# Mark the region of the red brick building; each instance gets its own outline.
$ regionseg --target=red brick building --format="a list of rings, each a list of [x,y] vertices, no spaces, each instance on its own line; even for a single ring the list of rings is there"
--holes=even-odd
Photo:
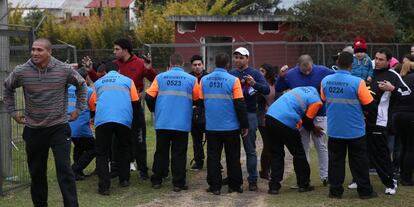
[[[280,65],[292,61],[286,60],[285,55],[277,55],[285,52],[285,46],[273,44],[277,41],[288,41],[287,33],[289,29],[289,24],[286,17],[278,16],[258,16],[242,15],[240,16],[171,16],[170,19],[175,22],[175,43],[188,43],[207,44],[201,47],[176,48],[176,52],[181,53],[187,61],[194,54],[199,54],[205,57],[206,65],[209,70],[214,67],[214,55],[220,52],[224,52],[231,54],[234,49],[239,46],[244,46],[249,49],[252,57],[255,57],[250,59],[250,64],[256,67],[260,66],[263,62]],[[250,42],[261,42],[258,44],[250,44]],[[295,62],[297,55],[292,55]]]

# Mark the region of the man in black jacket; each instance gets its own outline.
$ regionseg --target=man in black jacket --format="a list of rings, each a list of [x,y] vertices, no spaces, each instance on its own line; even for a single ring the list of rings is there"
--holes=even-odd
[[[199,104],[195,105],[197,106],[193,106],[193,113],[191,133],[192,138],[193,142],[194,160],[195,163],[192,165],[191,170],[198,171],[202,169],[204,164],[204,160],[205,156],[204,157],[203,140],[203,136],[205,132],[205,115],[204,108]],[[198,83],[200,83],[201,78],[208,74],[204,68],[203,60],[200,55],[193,55],[190,62],[191,64],[192,72],[189,73],[197,78]]]
[[[394,178],[389,150],[387,146],[387,133],[389,125],[390,112],[396,97],[409,95],[411,92],[410,88],[405,84],[398,73],[391,69],[389,69],[389,62],[392,58],[392,54],[386,47],[378,51],[375,55],[375,68],[372,81],[370,85],[373,95],[376,108],[374,112],[375,115],[367,119],[366,124],[367,129],[366,131],[369,156],[371,164],[374,166],[382,182],[386,187],[385,194],[390,195],[395,195],[397,187],[397,182]]]

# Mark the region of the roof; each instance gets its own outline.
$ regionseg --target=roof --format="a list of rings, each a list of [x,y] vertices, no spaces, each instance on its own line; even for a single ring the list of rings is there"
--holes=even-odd
[[[113,8],[117,6],[117,2],[119,2],[120,9],[121,8],[127,8],[135,1],[133,0],[93,0],[85,7],[88,8],[98,8],[102,6],[103,7],[108,7]]]
[[[169,19],[176,22],[272,22],[287,21],[287,17],[283,16],[267,15],[239,15],[237,16],[170,16]]]
[[[66,0],[9,0],[8,2],[13,6],[11,7],[15,7],[18,5],[22,8],[36,8],[34,7],[41,9],[62,9],[62,6]]]

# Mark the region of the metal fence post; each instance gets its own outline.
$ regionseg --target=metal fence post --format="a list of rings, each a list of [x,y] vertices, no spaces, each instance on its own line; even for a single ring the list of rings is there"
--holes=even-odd
[[[3,99],[3,89],[0,85],[0,124],[1,128],[0,133],[0,194],[4,194],[4,188],[3,184],[4,178],[11,175],[12,171],[11,164],[12,153],[10,144],[11,132],[11,121],[9,116],[6,112]],[[9,67],[9,59],[10,51],[9,38],[6,36],[0,36],[0,80],[1,86],[7,76]],[[5,14],[7,11],[7,0],[0,0],[0,13]],[[7,24],[7,18],[3,18],[0,23]],[[7,29],[7,26],[0,26],[0,29]]]

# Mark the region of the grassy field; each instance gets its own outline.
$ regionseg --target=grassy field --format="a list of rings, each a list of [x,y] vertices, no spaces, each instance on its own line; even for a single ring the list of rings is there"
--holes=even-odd
[[[287,177],[283,184],[282,190],[279,195],[269,195],[262,193],[265,198],[265,203],[269,206],[292,206],[296,207],[301,206],[360,206],[373,207],[379,206],[383,207],[388,206],[414,206],[414,188],[404,187],[399,188],[397,195],[393,196],[388,196],[384,195],[384,187],[380,182],[377,176],[371,176],[375,191],[379,194],[379,198],[364,201],[359,199],[355,190],[346,190],[342,200],[330,199],[327,197],[328,191],[328,187],[323,187],[319,179],[316,152],[312,150],[312,157],[311,164],[312,172],[311,179],[316,188],[314,192],[300,194],[296,191],[288,188],[295,183],[295,178],[294,173]],[[147,203],[170,193],[172,188],[171,180],[167,180],[164,184],[162,189],[158,190],[151,189],[150,181],[139,181],[137,172],[131,172],[131,186],[126,188],[118,187],[118,179],[112,179],[111,195],[105,197],[97,194],[97,177],[86,178],[87,180],[77,182],[78,195],[81,206],[95,207],[116,206],[128,207]],[[0,207],[31,206],[30,188],[24,188],[19,190],[12,192],[5,196],[0,198]],[[49,189],[49,206],[63,206],[62,199],[56,178],[53,157],[51,153],[50,154],[48,169]],[[148,143],[148,164],[151,168],[155,144],[154,139],[155,136],[153,128],[150,123],[150,119],[148,115],[147,125],[148,133],[147,137]],[[189,143],[188,158],[192,158],[192,144],[190,139]],[[192,177],[195,177],[192,171],[188,171],[188,178],[190,185]],[[351,177],[348,170],[345,184],[349,184]],[[94,164],[84,171],[87,173],[91,172],[94,168]],[[231,206],[238,206],[236,197]],[[217,197],[212,196],[208,199],[216,199]],[[241,197],[248,195],[240,194]]]
[[[336,207],[357,207],[361,206],[368,207],[375,207],[379,206],[384,207],[403,207],[414,206],[414,187],[409,187],[399,186],[398,189],[397,194],[393,196],[385,195],[384,192],[385,188],[380,181],[378,176],[371,176],[371,181],[375,191],[378,193],[379,197],[374,199],[364,200],[359,199],[356,190],[350,190],[345,187],[351,182],[352,177],[348,167],[347,166],[346,178],[344,184],[345,191],[342,199],[332,199],[328,198],[328,187],[323,187],[319,177],[319,170],[316,152],[312,148],[311,155],[311,179],[312,183],[315,187],[315,191],[308,193],[299,193],[296,191],[288,188],[296,183],[296,179],[294,173],[285,180],[279,195],[272,196],[268,196],[267,203],[271,206],[296,207],[300,206],[315,207],[335,206]]]

